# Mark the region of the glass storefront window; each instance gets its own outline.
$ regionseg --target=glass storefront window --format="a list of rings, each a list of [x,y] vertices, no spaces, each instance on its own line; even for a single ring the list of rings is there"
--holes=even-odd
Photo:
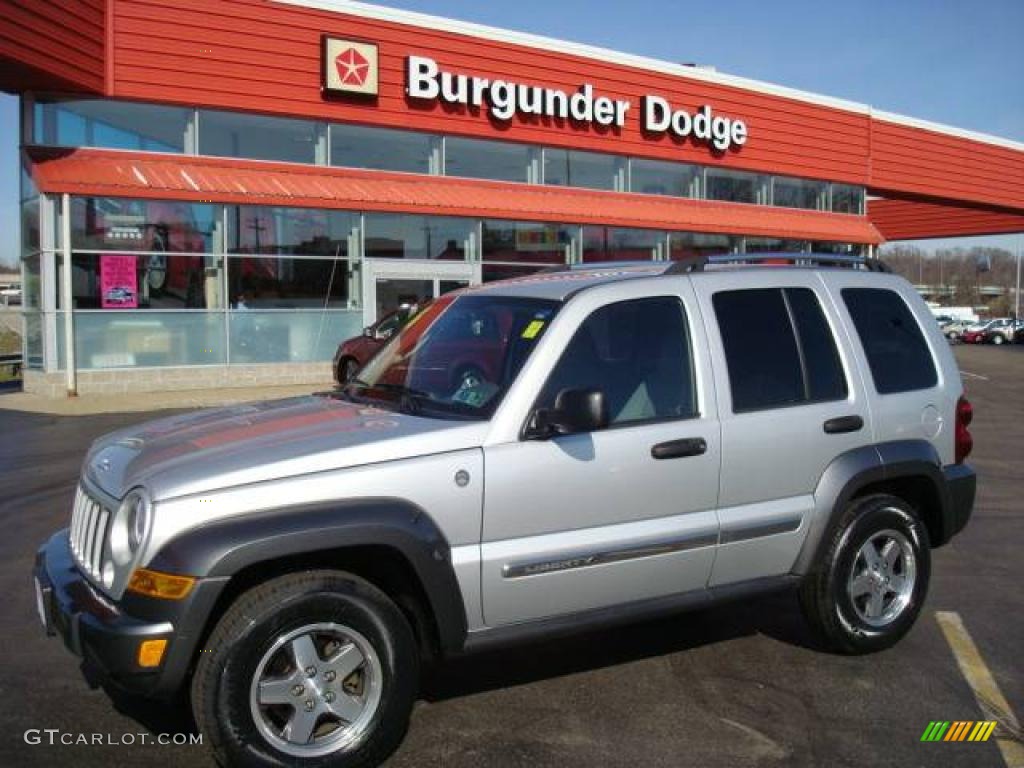
[[[864,215],[864,189],[860,187],[841,184],[831,184],[832,212]]]
[[[43,145],[100,147],[117,149],[180,153],[184,151],[187,126],[192,114],[191,109],[177,107],[108,100],[38,100],[34,109],[34,143]]]
[[[350,238],[359,223],[359,215],[346,211],[259,206],[229,206],[227,210],[228,253],[309,255],[346,258],[354,254],[349,253]]]
[[[74,310],[101,309],[119,311],[142,309],[210,309],[222,306],[222,291],[220,257],[212,256],[153,253],[147,254],[126,254],[122,252],[100,253],[73,253],[72,258],[72,294]],[[62,309],[60,293],[57,289],[57,306]],[[58,260],[58,272],[64,269],[62,260]]]
[[[630,191],[635,193],[700,198],[700,168],[696,166],[657,160],[633,159],[630,164]]]
[[[739,171],[734,171],[717,168],[706,168],[705,173],[705,186],[706,198],[710,200],[763,204],[768,204],[769,190],[768,177]]]
[[[438,139],[428,134],[397,130],[353,125],[331,124],[330,129],[330,164],[336,166],[427,174],[431,172],[431,157]]]
[[[229,313],[230,364],[256,364],[331,361],[340,341],[362,334],[362,311],[312,310],[300,310],[292,312],[256,311],[236,311]]]
[[[354,263],[344,258],[310,258],[263,256],[247,257],[228,257],[229,299],[231,308],[240,311],[267,309],[352,308],[357,306],[359,274]]]
[[[289,118],[269,117],[253,114],[200,110],[199,115],[199,154],[313,164],[324,161],[324,149],[326,145],[326,125],[316,122]]]
[[[626,159],[619,156],[574,150],[548,148],[544,150],[544,184],[595,189],[625,191],[625,182]]]
[[[661,257],[666,245],[666,234],[660,231],[593,226],[583,226],[583,262],[625,261],[650,261]]]
[[[772,183],[772,205],[782,207],[816,210],[828,210],[828,182],[782,177],[774,177]]]
[[[398,214],[366,214],[365,219],[364,254],[368,258],[395,258],[418,259],[469,260],[474,258],[477,224],[476,220],[469,219]]]
[[[119,368],[214,365],[223,365],[226,361],[225,312],[189,312],[127,311],[123,312],[75,312],[75,361],[78,368],[88,370]],[[63,341],[63,334],[58,334],[59,343]],[[63,321],[58,314],[58,323]]]
[[[482,280],[484,283],[521,277],[525,277],[536,273],[545,268],[539,265],[483,263],[482,268]]]
[[[207,253],[213,251],[213,241],[219,207],[211,204],[115,198],[74,197],[71,201],[72,246],[77,249],[89,250],[140,251]]]
[[[681,260],[686,258],[734,253],[738,251],[742,238],[730,235],[684,232],[672,232],[670,236],[670,250],[669,255],[671,260]]]
[[[745,247],[744,251],[751,254],[758,253],[787,252],[808,252],[809,245],[807,241],[791,240],[776,238],[748,237],[744,239],[745,243]]]
[[[562,264],[566,263],[568,250],[579,228],[560,225],[529,222],[517,222],[497,220],[484,220],[482,231],[482,258],[484,262],[506,262],[517,263]]]
[[[526,145],[494,141],[450,137],[445,140],[445,175],[525,183],[531,180],[531,166],[538,151]]]
[[[811,251],[815,253],[834,254],[852,256],[863,256],[865,247],[859,244],[842,243],[832,242],[813,242],[811,245]]]
[[[27,310],[40,309],[42,297],[41,282],[41,253],[29,253],[23,255],[21,259],[21,269],[22,309]]]

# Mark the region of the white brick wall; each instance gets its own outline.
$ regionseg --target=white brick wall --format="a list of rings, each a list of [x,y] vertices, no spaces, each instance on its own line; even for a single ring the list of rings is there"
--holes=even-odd
[[[329,387],[333,385],[331,365],[328,361],[316,363],[214,366],[201,366],[185,368],[159,368],[80,371],[77,376],[77,392],[81,395],[256,387],[284,385],[307,385]],[[23,374],[23,388],[27,392],[53,398],[66,397],[66,380],[63,372],[45,374],[37,371],[25,370]]]

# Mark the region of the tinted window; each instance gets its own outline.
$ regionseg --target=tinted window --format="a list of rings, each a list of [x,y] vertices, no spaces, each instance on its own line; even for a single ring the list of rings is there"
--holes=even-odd
[[[817,298],[810,289],[790,289],[785,290],[796,326],[807,373],[808,399],[812,401],[826,401],[846,398],[847,384],[833,335]]]
[[[739,412],[799,403],[804,400],[804,386],[799,351],[782,292],[778,289],[757,289],[715,293],[713,303],[723,342],[729,373],[734,411]]]
[[[410,172],[426,174],[430,172],[430,160],[433,144],[432,136],[426,134],[379,128],[335,124],[330,126],[330,165],[381,170]]]
[[[579,328],[550,376],[538,401],[539,407],[553,407],[558,394],[568,388],[600,387],[607,398],[611,423],[618,424],[659,419],[692,417],[697,413],[691,351],[684,309],[678,299],[667,297],[614,303],[597,310],[589,316]]]
[[[741,412],[802,403],[840,399],[847,395],[847,385],[833,337],[817,298],[811,290],[802,288],[774,288],[722,292],[714,295],[713,302],[723,341],[729,372],[734,412]]]
[[[108,148],[183,153],[186,127],[192,110],[182,108],[114,101],[81,99],[48,102],[38,101],[35,106],[35,143],[68,146],[92,146]]]
[[[842,290],[842,295],[862,343],[878,393],[884,394],[931,388],[937,384],[937,375],[933,360],[921,330],[903,299],[894,291],[881,289],[847,288]]]
[[[492,141],[448,137],[445,143],[445,175],[490,179],[526,183],[529,179],[529,169],[534,150],[524,145]]]
[[[633,159],[630,168],[630,190],[637,193],[691,197],[700,197],[699,183],[700,173],[699,167],[670,162],[641,159]]]
[[[545,184],[611,190],[621,189],[624,176],[625,160],[615,156],[575,150],[555,149],[544,149],[544,180]]]
[[[324,125],[309,121],[251,114],[202,110],[199,119],[199,154],[208,155],[282,161],[311,164],[317,162],[317,153],[321,134],[326,130]]]

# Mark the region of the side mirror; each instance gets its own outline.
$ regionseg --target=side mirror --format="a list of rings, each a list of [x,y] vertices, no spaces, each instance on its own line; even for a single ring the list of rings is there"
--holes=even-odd
[[[369,338],[374,338],[375,332],[372,327],[367,327],[363,329],[363,336]]]
[[[558,393],[553,409],[540,409],[535,412],[530,430],[530,436],[538,438],[545,438],[553,436],[595,431],[606,427],[609,422],[608,408],[604,393],[600,390],[592,388],[566,389]]]
[[[376,331],[373,335],[376,340],[385,341],[390,339],[394,334],[394,329],[392,328],[390,329],[380,329]]]

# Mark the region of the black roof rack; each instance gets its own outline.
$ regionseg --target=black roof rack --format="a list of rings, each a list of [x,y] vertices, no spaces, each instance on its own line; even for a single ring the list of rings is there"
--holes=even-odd
[[[764,252],[762,253],[732,253],[705,257],[704,264],[752,264],[782,260],[795,266],[815,265],[824,266],[844,266],[854,268],[860,266],[869,271],[888,273],[892,271],[888,265],[879,259],[842,254],[787,252]],[[695,271],[691,269],[681,269],[675,271]]]
[[[734,253],[715,255],[693,255],[669,262],[661,273],[663,275],[672,275],[702,272],[706,266],[734,264],[740,266],[747,264],[755,265],[770,261],[775,262],[783,261],[784,265],[801,266],[812,265],[834,267],[840,266],[852,268],[861,267],[871,272],[891,273],[891,268],[881,259],[841,254],[789,252],[764,252],[751,254],[745,253]],[[577,271],[645,267],[649,268],[665,262],[625,261],[615,261],[552,266],[541,270],[538,274],[552,274]]]

